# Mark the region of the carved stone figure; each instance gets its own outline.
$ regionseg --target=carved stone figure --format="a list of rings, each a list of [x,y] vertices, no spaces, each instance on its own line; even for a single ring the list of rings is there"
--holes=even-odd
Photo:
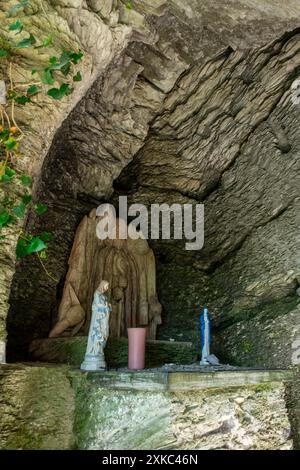
[[[77,230],[69,260],[69,268],[66,279],[61,303],[58,314],[58,321],[51,331],[49,336],[73,336],[77,334],[87,334],[89,330],[91,307],[95,290],[102,280],[106,279],[110,286],[109,300],[112,306],[112,312],[110,316],[110,337],[123,337],[127,335],[127,327],[148,326],[148,339],[155,339],[157,327],[161,322],[161,305],[158,300],[156,290],[155,258],[153,252],[145,239],[119,239],[118,230],[116,239],[99,240],[96,235],[96,227],[99,219],[96,215],[96,211],[92,210],[90,214],[84,217]],[[124,221],[117,219],[117,227],[122,224],[128,230]]]
[[[97,370],[106,370],[106,364],[104,356],[104,349],[106,345],[109,334],[109,318],[111,309],[105,295],[109,287],[108,281],[102,280],[94,295],[92,307],[92,315],[89,330],[87,347],[84,361],[81,365],[81,369],[86,371]]]

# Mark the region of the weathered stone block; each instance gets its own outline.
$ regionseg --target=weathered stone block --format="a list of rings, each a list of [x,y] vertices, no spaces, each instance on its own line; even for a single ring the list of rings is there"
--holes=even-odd
[[[264,377],[270,380],[262,384],[264,372],[249,379],[249,371],[240,372],[244,377],[238,387],[233,372],[223,373],[228,378],[221,388],[217,374],[195,374],[191,389],[185,380],[184,373],[161,374],[161,381],[158,373],[124,373],[88,374],[84,377],[73,376],[73,385],[76,390],[77,403],[75,423],[75,431],[78,448],[114,450],[135,449],[199,449],[291,449],[290,426],[284,400],[285,387],[282,382],[273,382],[271,376]],[[273,380],[279,379],[274,373]]]
[[[284,371],[240,371],[216,373],[194,373],[191,381],[186,379],[186,374],[182,372],[124,372],[84,373],[66,366],[1,365],[0,373],[0,449],[9,449],[131,449],[291,449],[290,426],[285,401],[286,381],[290,381],[290,374]]]
[[[0,449],[16,449],[29,450],[36,449],[43,450],[66,449],[72,447],[73,435],[74,392],[67,377],[65,367],[31,367],[18,365],[8,366],[1,365],[0,370]]]

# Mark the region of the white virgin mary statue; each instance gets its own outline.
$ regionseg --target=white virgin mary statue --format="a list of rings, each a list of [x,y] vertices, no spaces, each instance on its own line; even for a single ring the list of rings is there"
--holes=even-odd
[[[109,283],[103,279],[95,292],[92,307],[92,312],[91,321],[89,329],[87,348],[84,360],[80,367],[82,370],[89,371],[106,370],[106,364],[104,355],[104,351],[109,334],[109,319],[111,308],[105,294],[109,288]]]

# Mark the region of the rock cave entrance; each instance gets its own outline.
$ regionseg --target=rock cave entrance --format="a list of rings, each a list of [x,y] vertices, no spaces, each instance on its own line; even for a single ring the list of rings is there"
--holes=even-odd
[[[300,66],[299,30],[297,30],[261,48],[239,51],[227,47],[206,63],[194,63],[173,77],[171,84],[155,70],[149,70],[149,57],[142,59],[125,55],[109,68],[105,76],[97,80],[84,98],[63,123],[56,135],[36,186],[36,195],[49,206],[49,212],[38,220],[30,213],[26,224],[30,229],[50,231],[54,234],[46,267],[57,281],[52,280],[43,272],[37,258],[24,259],[17,268],[12,287],[8,320],[8,359],[12,361],[28,359],[28,346],[33,339],[47,337],[56,317],[75,231],[82,217],[102,202],[116,202],[118,195],[127,195],[130,203],[205,203],[205,245],[199,252],[186,252],[178,241],[151,241],[156,258],[158,295],[163,307],[163,324],[158,331],[158,339],[198,342],[198,317],[194,308],[195,303],[208,304],[214,323],[214,351],[225,361],[248,366],[283,367],[300,362],[299,282],[300,278],[299,249],[299,166],[300,133],[298,108],[291,97],[291,87],[299,74]]]

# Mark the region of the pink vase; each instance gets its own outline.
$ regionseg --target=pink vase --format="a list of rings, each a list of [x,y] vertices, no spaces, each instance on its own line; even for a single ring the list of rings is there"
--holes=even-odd
[[[142,327],[137,328],[127,328],[128,336],[128,368],[133,370],[144,369],[145,365],[145,356],[146,334],[146,328]]]

